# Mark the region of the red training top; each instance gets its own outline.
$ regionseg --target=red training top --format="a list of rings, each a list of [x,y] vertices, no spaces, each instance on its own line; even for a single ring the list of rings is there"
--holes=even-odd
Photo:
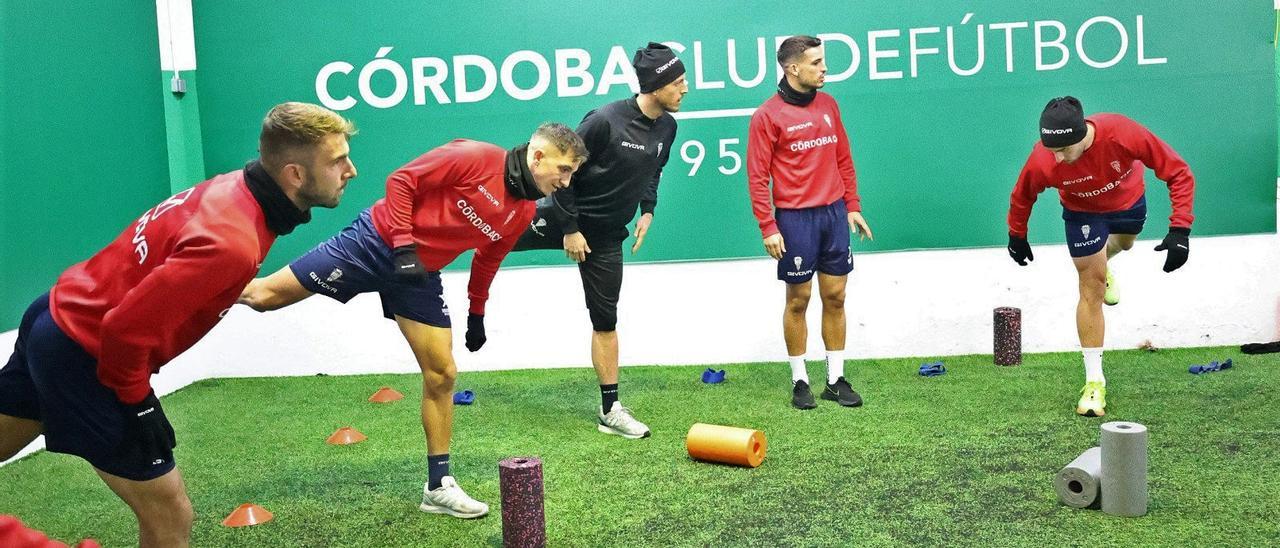
[[[501,262],[514,246],[535,215],[535,202],[519,198],[509,193],[505,183],[506,150],[488,143],[459,139],[425,153],[390,175],[386,182],[387,195],[372,206],[371,215],[375,227],[382,239],[392,248],[416,243],[419,259],[428,271],[439,271],[466,250],[475,249],[468,289],[471,313],[484,314],[489,288]]]
[[[151,390],[149,375],[196,343],[219,322],[257,272],[276,236],[267,228],[264,213],[246,185],[242,170],[214,177],[176,195],[149,210],[106,247],[86,261],[73,265],[60,276],[50,293],[51,314],[59,327],[98,361],[97,376],[125,405],[140,402]]]
[[[856,176],[847,135],[835,100],[827,94],[818,91],[813,101],[805,106],[790,105],[776,94],[758,108],[750,120],[747,159],[748,184],[754,212],[764,238],[778,233],[772,207],[792,209],[826,206],[843,197],[848,212],[861,211]],[[772,195],[769,186],[771,179],[773,183]]]
[[[1138,123],[1120,114],[1098,113],[1085,119],[1094,127],[1094,143],[1073,163],[1057,163],[1053,152],[1037,140],[1012,192],[1008,217],[1009,230],[1012,235],[1025,238],[1028,230],[1028,219],[1038,194],[1051,187],[1059,190],[1060,201],[1065,208],[1075,211],[1101,213],[1122,211],[1130,208],[1145,194],[1143,165],[1154,170],[1157,177],[1168,184],[1172,206],[1170,227],[1190,227],[1194,218],[1192,211],[1195,180],[1186,162],[1167,144]]]

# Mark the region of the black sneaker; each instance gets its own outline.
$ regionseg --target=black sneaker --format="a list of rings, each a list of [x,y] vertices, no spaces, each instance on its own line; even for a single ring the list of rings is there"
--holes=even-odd
[[[857,407],[862,405],[862,400],[859,394],[852,389],[850,385],[843,376],[837,379],[835,383],[826,385],[825,389],[821,395],[822,399],[834,401],[838,402],[840,405],[850,407]]]
[[[795,381],[793,385],[792,396],[792,404],[795,408],[804,410],[816,408],[816,403],[807,382],[803,381]]]

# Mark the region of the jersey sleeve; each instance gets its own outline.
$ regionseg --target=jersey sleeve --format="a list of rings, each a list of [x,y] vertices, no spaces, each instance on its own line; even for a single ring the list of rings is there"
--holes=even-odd
[[[1032,208],[1039,194],[1047,188],[1039,171],[1036,166],[1033,150],[1033,156],[1029,157],[1020,174],[1010,197],[1010,206],[1007,219],[1009,234],[1026,239],[1028,232],[1028,223]]]
[[[101,345],[97,373],[101,382],[116,393],[118,399],[125,404],[134,404],[145,398],[150,391],[150,356],[167,337],[173,337],[184,323],[213,299],[237,285],[243,287],[252,277],[256,269],[255,258],[228,249],[226,244],[207,236],[198,236],[180,244],[176,250],[125,295],[119,304],[103,317],[100,335]]]
[[[851,154],[851,145],[838,108],[833,101],[833,108],[836,114],[835,118],[837,134],[844,140],[843,144],[837,146],[837,167],[840,177],[844,184],[844,193],[843,197],[848,212],[861,212],[861,207],[857,187],[856,173]]]
[[[658,188],[664,167],[668,163],[678,127],[674,120],[671,125],[673,125],[670,135],[662,141],[663,145],[658,167],[655,172],[650,183],[640,201],[639,208],[641,214],[653,214],[655,210],[658,199]]]
[[[778,137],[776,127],[761,110],[757,110],[750,120],[747,153],[747,169],[748,189],[754,215],[757,219],[762,236],[766,238],[779,232],[773,214],[772,199],[770,189],[770,182],[773,160],[773,149]]]
[[[468,286],[468,295],[470,304],[469,311],[473,314],[483,315],[485,311],[485,306],[489,297],[489,290],[501,263],[514,247],[519,238],[519,233],[512,236],[508,236],[477,249],[473,258]],[[528,219],[520,225],[528,226]]]
[[[1146,128],[1135,121],[1125,118],[1121,126],[1123,128],[1121,144],[1147,167],[1154,170],[1157,177],[1166,183],[1169,189],[1172,208],[1169,226],[1189,228],[1194,220],[1193,203],[1195,182],[1194,177],[1187,163],[1165,142],[1156,136]]]
[[[609,142],[610,132],[610,127],[605,115],[594,109],[586,115],[576,131],[583,140],[589,155],[588,162],[599,158],[606,150]],[[553,194],[556,207],[554,219],[559,225],[563,234],[571,234],[579,231],[578,220],[578,211],[574,186],[571,181],[570,186],[557,191]]]

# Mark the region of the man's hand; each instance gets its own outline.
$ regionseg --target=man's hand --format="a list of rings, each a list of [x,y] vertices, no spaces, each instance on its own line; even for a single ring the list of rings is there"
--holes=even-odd
[[[1168,233],[1160,244],[1153,249],[1157,251],[1167,251],[1166,259],[1163,268],[1166,273],[1174,271],[1186,263],[1189,253],[1189,240],[1190,228],[1184,227],[1171,227]]]
[[[1024,238],[1010,234],[1007,249],[1011,258],[1021,266],[1026,266],[1028,261],[1033,261],[1034,257],[1028,241]]]
[[[422,283],[427,274],[418,257],[415,243],[393,248],[393,271],[392,276],[394,280],[401,283],[414,284]]]
[[[634,255],[641,247],[652,220],[653,216],[651,213],[645,213],[638,219],[634,235],[636,239],[631,249],[631,253]]]
[[[465,346],[470,352],[474,352],[478,350],[484,345],[487,340],[484,324],[484,315],[473,313],[468,315],[467,326],[465,337]]]
[[[870,239],[874,241],[874,237],[869,226],[860,212],[849,212],[847,216],[850,228],[853,233],[859,235],[860,240]]]
[[[566,255],[570,260],[579,263],[585,261],[587,254],[591,252],[586,239],[580,231],[564,235],[563,242]]]
[[[764,246],[768,254],[774,259],[781,260],[786,250],[782,235],[778,232],[763,239]]]
[[[168,454],[176,445],[175,434],[165,415],[158,399],[153,390],[141,402],[131,405],[123,405],[124,417],[124,437],[119,448],[120,454],[136,464],[147,465],[155,464],[159,456]]]

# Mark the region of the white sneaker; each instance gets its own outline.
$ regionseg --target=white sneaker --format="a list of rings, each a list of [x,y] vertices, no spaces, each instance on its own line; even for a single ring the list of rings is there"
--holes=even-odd
[[[604,433],[617,435],[630,439],[637,439],[649,437],[650,432],[647,426],[633,417],[629,409],[621,406],[620,402],[614,402],[608,414],[600,413],[598,430]]]
[[[446,476],[441,479],[441,486],[434,490],[428,490],[425,484],[422,502],[420,506],[421,511],[431,513],[441,513],[460,518],[468,519],[481,517],[487,514],[489,510],[488,505],[472,498],[463,491],[452,476]]]

